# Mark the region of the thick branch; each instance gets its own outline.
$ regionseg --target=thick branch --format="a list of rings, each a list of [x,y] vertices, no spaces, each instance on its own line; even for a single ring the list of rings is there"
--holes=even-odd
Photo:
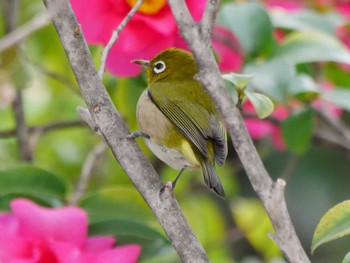
[[[205,42],[211,43],[211,38],[213,26],[215,22],[216,14],[216,10],[218,10],[220,4],[220,0],[208,0],[207,2],[207,6],[203,15],[202,19],[200,23],[201,31],[203,38],[207,41]]]
[[[241,115],[238,109],[234,105],[229,93],[225,86],[221,76],[214,57],[210,49],[210,40],[201,34],[202,29],[187,25],[193,25],[194,23],[188,11],[183,10],[187,8],[183,0],[169,0],[170,6],[182,34],[192,51],[199,67],[199,73],[197,78],[210,93],[219,109],[225,122],[233,144],[254,189],[262,201],[270,217],[275,229],[275,234],[274,238],[278,246],[284,253],[290,262],[301,263],[305,263],[310,262],[299,241],[289,215],[284,197],[284,187],[285,183],[282,179],[275,182],[270,178],[256,150],[245,126]],[[215,12],[212,8],[212,4],[208,3],[206,12]],[[204,18],[215,16],[207,14]],[[206,22],[201,22],[201,25],[206,25]]]
[[[165,231],[183,262],[209,262],[208,258],[203,248],[194,235],[176,201],[169,190],[160,195],[159,191],[163,185],[154,169],[142,153],[136,143],[132,140],[127,138],[129,132],[120,116],[112,103],[108,94],[99,77],[93,64],[89,50],[83,36],[74,34],[75,28],[79,25],[75,17],[67,0],[43,0],[49,9],[56,2],[60,3],[52,16],[52,19],[67,55],[93,120],[119,163],[150,207]]]

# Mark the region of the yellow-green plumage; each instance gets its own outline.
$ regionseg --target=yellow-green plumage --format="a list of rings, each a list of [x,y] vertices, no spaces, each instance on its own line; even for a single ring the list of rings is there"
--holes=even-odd
[[[215,106],[210,96],[194,78],[198,71],[197,67],[191,53],[178,49],[173,48],[163,51],[149,62],[138,60],[134,62],[144,66],[147,71],[149,85],[139,99],[137,107],[137,119],[142,132],[149,136],[146,143],[159,159],[176,169],[181,169],[186,167],[195,168],[201,167],[206,184],[221,196],[224,196],[224,191],[215,169],[215,164],[224,165],[227,153],[226,131],[219,117]]]

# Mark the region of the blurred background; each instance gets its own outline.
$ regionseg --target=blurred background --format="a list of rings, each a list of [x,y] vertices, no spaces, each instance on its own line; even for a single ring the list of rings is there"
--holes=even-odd
[[[213,36],[213,47],[222,73],[232,72],[253,75],[246,89],[267,95],[274,102],[275,112],[264,120],[259,119],[249,100],[243,105],[242,114],[264,164],[273,179],[282,178],[287,181],[286,198],[288,207],[299,238],[312,261],[321,263],[340,262],[349,250],[349,237],[322,246],[310,255],[311,242],[315,228],[324,213],[339,202],[349,199],[350,159],[350,50],[350,2],[338,0],[260,1],[226,1],[222,2],[217,18]],[[140,262],[179,262],[178,257],[152,213],[100,138],[79,117],[75,108],[85,105],[72,71],[53,25],[46,18],[40,23],[37,30],[26,29],[29,34],[14,46],[5,46],[9,33],[41,16],[46,10],[41,0],[2,1],[0,21],[0,208],[4,211],[9,210],[9,201],[18,196],[29,198],[44,206],[55,207],[74,204],[87,210],[89,218],[89,235],[107,234],[117,236],[117,244],[138,243],[143,247]],[[175,195],[189,222],[213,262],[238,262],[242,263],[285,262],[281,253],[267,234],[273,230],[267,215],[253,190],[229,139],[229,155],[224,168],[217,168],[227,195],[225,200],[219,198],[206,187],[200,171],[185,171],[175,190]],[[147,85],[145,74],[119,60],[122,52],[128,57],[148,59],[168,45],[186,48],[174,27],[172,39],[162,44],[156,41],[158,34],[144,46],[139,46],[142,30],[162,30],[153,28],[160,20],[150,26],[138,27],[131,21],[124,34],[140,36],[128,46],[123,45],[127,36],[111,51],[103,81],[116,107],[131,131],[137,130],[135,111],[138,98]],[[104,27],[88,28],[93,24],[99,25],[104,9],[90,17],[80,9],[78,1],[71,1],[88,42],[94,62],[98,68],[102,47],[111,35],[103,32]],[[153,164],[164,182],[173,180],[178,173],[154,157],[141,138],[137,139],[141,149]],[[186,1],[193,15],[204,6],[205,1]],[[164,2],[156,11],[168,15],[169,9]],[[137,18],[157,16],[141,9]],[[76,191],[77,185],[83,186],[84,191]],[[99,3],[91,1],[88,6]],[[235,88],[228,83],[229,90]]]

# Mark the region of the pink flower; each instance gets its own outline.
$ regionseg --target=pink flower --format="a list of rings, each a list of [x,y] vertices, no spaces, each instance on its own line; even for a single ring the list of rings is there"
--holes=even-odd
[[[322,111],[332,118],[338,118],[340,117],[342,113],[342,109],[339,107],[328,101],[323,100],[319,98],[316,98],[312,103],[313,108],[318,109],[316,110]],[[333,83],[326,81],[322,81],[324,82],[319,83],[321,90],[325,91],[329,91],[334,89],[335,88]]]
[[[187,45],[181,37],[179,33],[174,19],[166,0],[146,0],[139,10],[131,19],[120,35],[117,41],[110,51],[106,63],[107,70],[118,76],[135,76],[141,71],[140,67],[130,62],[131,60],[139,58],[150,59],[163,50],[170,47],[177,47],[189,50]],[[109,40],[113,30],[117,27],[137,1],[135,0],[70,0],[73,9],[81,26],[88,43],[105,46]],[[216,34],[219,34],[220,40],[216,40],[214,39],[213,45],[217,50],[222,61],[220,68],[226,71],[240,70],[243,58],[240,52],[239,43],[232,33],[219,27],[215,27]],[[186,0],[187,5],[193,17],[196,21],[200,20],[206,4],[206,0]],[[223,43],[221,39],[227,42]]]
[[[266,0],[265,3],[268,9],[282,9],[286,11],[291,12],[297,11],[303,8],[303,1],[299,0]]]
[[[111,50],[107,59],[106,65],[108,70],[112,73],[119,76],[135,76],[141,71],[140,67],[129,62],[137,58],[150,59],[156,54],[169,47],[176,46],[176,41],[180,38],[175,21],[166,0],[146,0],[139,10],[132,18],[121,33],[118,40]],[[135,0],[70,0],[73,9],[81,26],[88,43],[106,45],[111,35],[113,30],[117,27],[137,1]],[[189,10],[196,21],[200,20],[205,7],[206,0],[186,0]]]
[[[273,122],[269,120],[263,120],[256,118],[245,118],[245,123],[250,134],[253,139],[261,139],[269,136],[272,138],[272,142],[274,147],[279,150],[283,150],[285,146],[283,140],[280,128],[278,124]],[[279,105],[275,106],[275,110],[271,116],[271,117],[281,121],[287,118],[289,114],[288,110],[284,107]],[[250,113],[255,113],[255,111],[252,104],[249,101],[244,104],[243,108],[243,112]]]
[[[6,213],[0,214],[0,262],[9,263],[104,263],[114,262],[132,263],[137,261],[141,249],[139,245],[129,245],[113,247],[115,241],[113,237],[102,236],[87,238],[87,216],[85,211],[77,207],[49,208],[41,207],[31,201],[24,199],[16,199],[11,202],[12,213]]]
[[[348,20],[350,20],[350,2],[348,1],[343,1],[337,0],[335,6],[337,11],[341,14]]]
[[[219,61],[219,68],[221,72],[240,71],[244,60],[243,50],[236,36],[232,34],[229,30],[221,26],[215,25],[213,30],[212,43],[215,50],[217,54]]]

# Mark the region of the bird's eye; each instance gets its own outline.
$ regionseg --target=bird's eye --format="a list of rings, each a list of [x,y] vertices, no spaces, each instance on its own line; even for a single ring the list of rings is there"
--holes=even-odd
[[[159,61],[155,63],[153,69],[156,74],[158,74],[162,72],[166,69],[166,66],[164,62],[163,61]]]

